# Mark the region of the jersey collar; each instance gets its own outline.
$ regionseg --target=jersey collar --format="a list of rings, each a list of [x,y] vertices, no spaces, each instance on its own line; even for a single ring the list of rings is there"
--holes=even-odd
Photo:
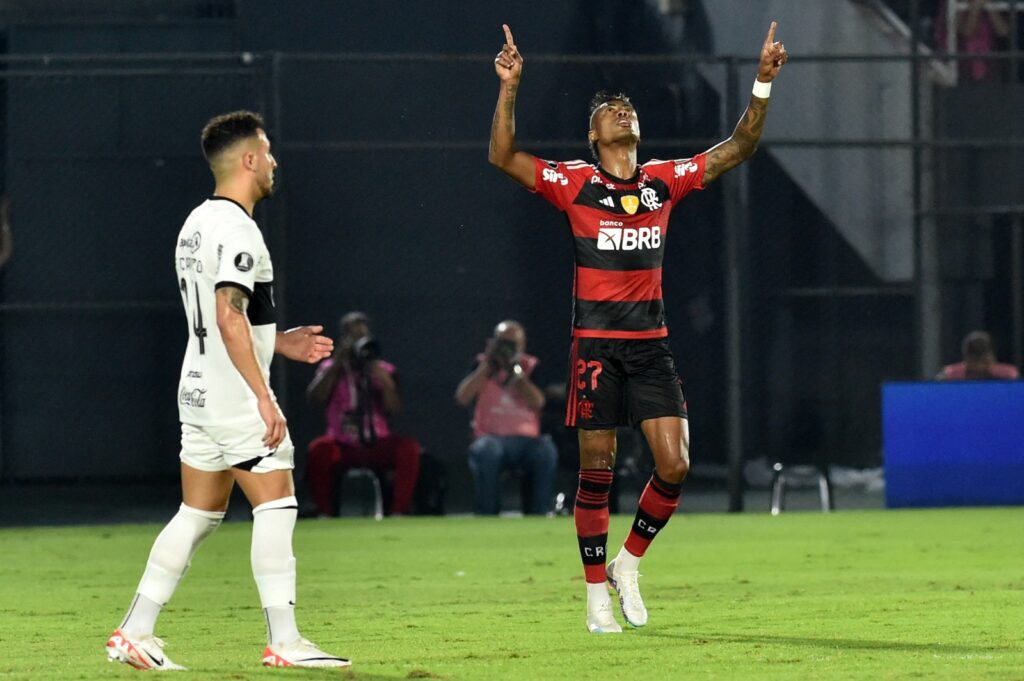
[[[208,200],[214,200],[227,201],[235,205],[245,213],[247,217],[252,218],[248,211],[239,203],[233,199],[228,197],[218,196],[210,196]]]
[[[618,184],[635,184],[638,182],[640,175],[640,169],[638,165],[635,172],[631,179],[622,179],[610,173],[599,164],[597,166],[598,171],[607,179]]]

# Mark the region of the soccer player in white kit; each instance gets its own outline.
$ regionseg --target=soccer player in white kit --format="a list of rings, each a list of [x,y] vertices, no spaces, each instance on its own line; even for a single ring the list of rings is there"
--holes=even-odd
[[[283,415],[269,386],[269,367],[275,352],[294,360],[314,364],[331,355],[334,342],[320,334],[322,326],[300,327],[283,332],[277,332],[272,294],[273,270],[270,255],[252,215],[255,203],[273,193],[275,163],[260,115],[240,110],[211,119],[202,131],[202,148],[217,183],[213,196],[194,209],[187,219],[176,242],[175,267],[189,328],[189,338],[181,373],[178,395],[182,448],[180,453],[183,504],[155,541],[136,594],[124,620],[105,645],[108,657],[140,669],[181,670],[162,650],[164,643],[153,634],[157,617],[174,592],[199,544],[218,527],[226,512],[232,487],[237,482],[253,507],[251,565],[267,622],[268,642],[262,657],[264,666],[346,667],[350,661],[325,653],[299,634],[295,620],[296,572],[291,540],[298,513],[292,476],[294,449]]]

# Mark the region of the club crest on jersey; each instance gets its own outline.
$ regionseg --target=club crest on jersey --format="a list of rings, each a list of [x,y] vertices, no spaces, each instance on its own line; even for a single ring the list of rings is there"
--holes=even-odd
[[[246,252],[241,252],[234,258],[234,264],[237,270],[241,272],[249,272],[253,267],[254,263],[254,259],[252,255]]]
[[[644,187],[641,191],[641,196],[640,200],[648,210],[653,211],[661,208],[662,203],[659,199],[657,191],[650,187]]]
[[[632,215],[636,213],[639,207],[640,202],[637,196],[633,195],[623,195],[620,199],[620,203],[627,214]]]

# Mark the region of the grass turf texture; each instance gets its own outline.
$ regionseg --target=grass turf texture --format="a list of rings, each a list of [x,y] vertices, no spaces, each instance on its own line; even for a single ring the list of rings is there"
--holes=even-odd
[[[305,521],[298,525],[295,542],[299,571],[299,624],[305,635],[330,651],[355,660],[351,671],[262,669],[259,665],[265,630],[248,564],[250,524],[228,523],[206,542],[157,626],[171,659],[190,668],[187,678],[204,679],[407,679],[623,679],[734,678],[738,679],[879,678],[1024,679],[1024,508],[860,512],[676,516],[643,561],[641,585],[651,614],[649,626],[617,635],[588,635],[584,620],[584,588],[571,519],[424,519]],[[0,530],[0,679],[73,679],[132,678],[140,672],[106,662],[102,646],[127,607],[158,526],[118,526]],[[609,551],[616,552],[632,519],[613,517]]]

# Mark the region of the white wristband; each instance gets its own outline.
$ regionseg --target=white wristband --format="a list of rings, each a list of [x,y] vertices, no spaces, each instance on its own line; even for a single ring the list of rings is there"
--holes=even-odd
[[[765,99],[769,98],[772,85],[772,82],[762,82],[756,79],[752,91],[753,96]]]

